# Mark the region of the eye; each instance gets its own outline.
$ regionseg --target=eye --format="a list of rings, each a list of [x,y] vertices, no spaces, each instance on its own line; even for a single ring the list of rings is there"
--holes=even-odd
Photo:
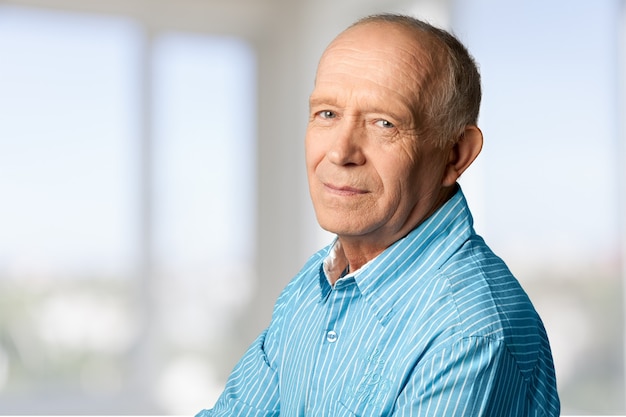
[[[394,124],[386,120],[382,119],[376,122],[377,125],[379,126],[387,129],[394,128],[395,126]]]
[[[317,113],[318,117],[322,118],[323,119],[332,119],[336,117],[336,113],[330,110],[322,110]]]

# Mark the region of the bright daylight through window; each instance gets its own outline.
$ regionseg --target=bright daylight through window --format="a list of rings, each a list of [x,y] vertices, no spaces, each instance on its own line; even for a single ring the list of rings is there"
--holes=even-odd
[[[210,371],[220,365],[219,354],[228,348],[229,322],[215,314],[234,317],[253,283],[255,126],[255,57],[246,43],[235,39],[168,33],[147,40],[140,26],[129,19],[38,10],[0,7],[0,194],[0,414],[109,413],[184,413],[194,395],[205,399],[219,389]],[[227,298],[221,286],[226,282],[237,290],[237,298]]]

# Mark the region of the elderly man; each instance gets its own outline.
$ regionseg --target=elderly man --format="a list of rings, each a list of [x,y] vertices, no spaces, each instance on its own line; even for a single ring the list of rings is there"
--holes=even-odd
[[[306,142],[306,163],[311,196],[320,226],[338,236],[332,244],[312,256],[278,298],[270,326],[256,340],[234,370],[223,393],[212,410],[204,410],[197,416],[429,416],[558,416],[560,409],[549,343],[541,321],[528,298],[503,262],[495,256],[473,229],[471,215],[457,180],[482,150],[482,135],[477,125],[480,97],[480,76],[468,51],[450,34],[413,18],[395,15],[375,15],[359,21],[335,38],[321,57],[311,98]]]

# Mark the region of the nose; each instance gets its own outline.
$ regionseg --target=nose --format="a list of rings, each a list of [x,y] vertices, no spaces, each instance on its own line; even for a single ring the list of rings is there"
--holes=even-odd
[[[340,124],[334,133],[336,133],[327,152],[327,157],[329,161],[336,165],[346,166],[351,165],[362,165],[365,161],[365,157],[362,148],[363,142],[365,138],[365,133],[362,127],[359,127],[355,121],[345,120],[345,122]]]

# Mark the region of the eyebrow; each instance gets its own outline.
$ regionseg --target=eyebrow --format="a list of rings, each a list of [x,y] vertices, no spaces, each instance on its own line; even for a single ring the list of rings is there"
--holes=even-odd
[[[316,96],[314,93],[310,95],[309,100],[309,105],[312,106],[317,106],[326,104],[331,105],[336,105],[337,99],[335,98],[329,98],[326,96]]]

